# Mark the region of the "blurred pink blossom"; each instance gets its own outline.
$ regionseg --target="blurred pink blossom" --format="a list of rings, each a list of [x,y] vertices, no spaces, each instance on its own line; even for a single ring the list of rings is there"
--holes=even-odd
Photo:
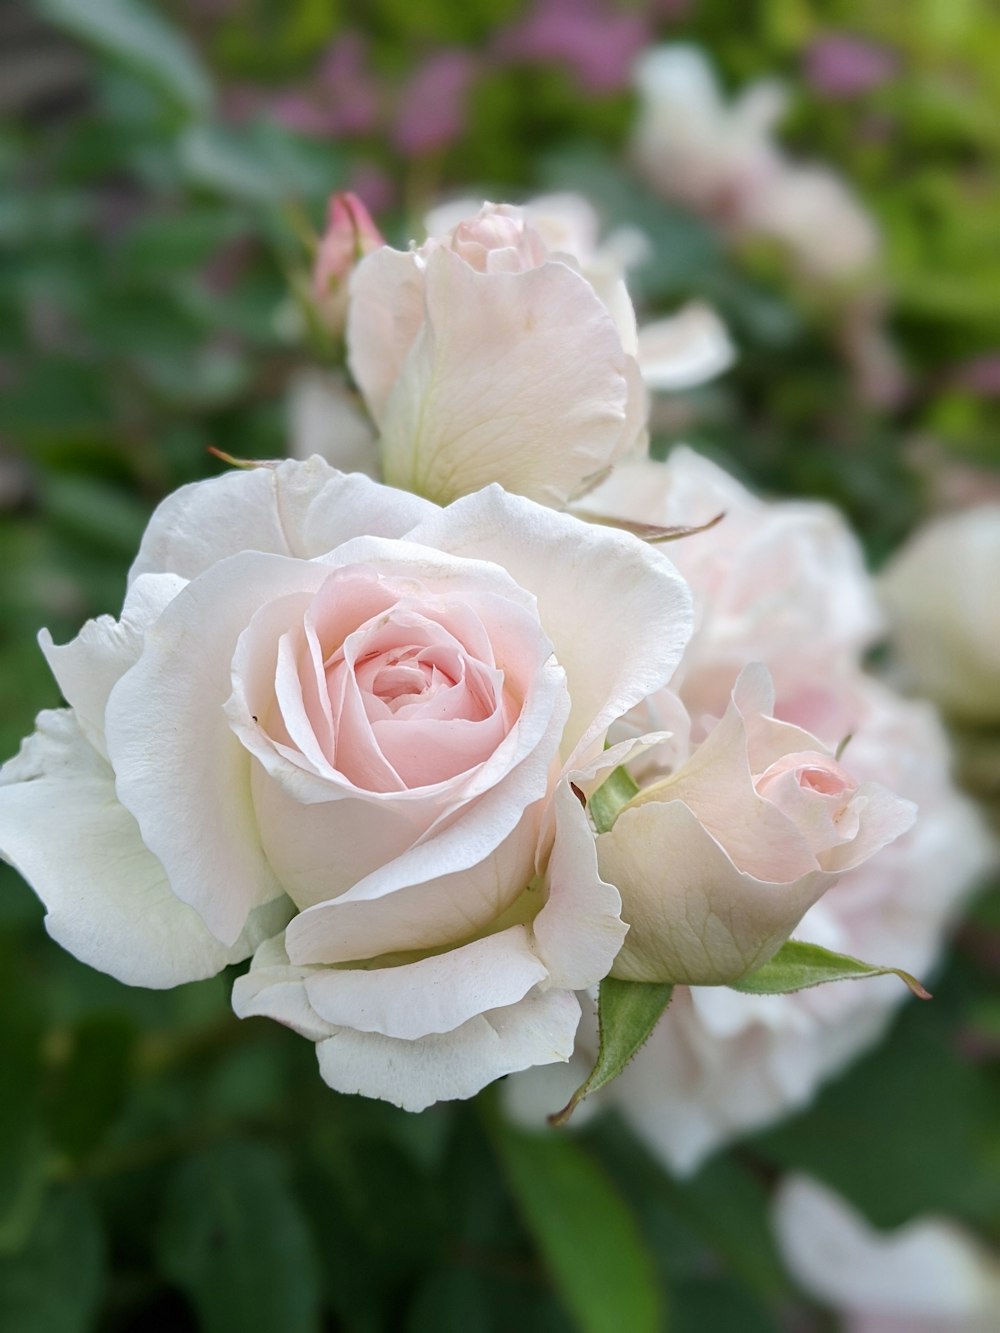
[[[261,112],[273,116],[285,129],[305,135],[320,137],[357,137],[375,130],[379,120],[380,92],[374,75],[368,66],[366,41],[358,33],[345,33],[329,46],[310,79],[302,84],[273,90],[249,85],[235,90],[229,100],[231,112],[239,119]]]
[[[954,381],[957,386],[987,398],[1000,397],[1000,351],[991,351],[978,356],[958,366],[954,373]]]
[[[495,48],[499,56],[536,63],[560,63],[567,66],[586,90],[596,93],[614,92],[627,86],[635,57],[650,37],[647,23],[638,15],[609,12],[599,0],[536,0],[527,16],[501,34]]]
[[[459,137],[464,130],[468,95],[476,70],[476,61],[469,52],[456,48],[440,50],[428,57],[415,71],[405,85],[400,96],[392,135],[395,144],[404,155],[415,156],[443,148]]]
[[[807,80],[815,91],[829,98],[849,98],[871,90],[892,78],[898,67],[897,57],[891,50],[847,33],[831,33],[812,42],[805,54],[805,74]]]

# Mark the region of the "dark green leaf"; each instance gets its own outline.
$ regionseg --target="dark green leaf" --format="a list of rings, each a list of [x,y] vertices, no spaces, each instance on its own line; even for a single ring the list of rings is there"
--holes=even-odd
[[[634,1217],[603,1171],[577,1143],[563,1136],[525,1134],[503,1125],[498,1126],[497,1141],[510,1185],[525,1222],[538,1245],[557,1292],[583,1333],[659,1333],[663,1328],[662,1296],[656,1281],[654,1266]]]
[[[211,85],[194,52],[184,37],[157,12],[131,0],[88,0],[84,5],[75,0],[40,0],[39,11],[55,25],[81,39],[150,81],[182,107],[190,111],[204,112],[211,103]]]
[[[831,982],[896,974],[920,999],[931,999],[930,995],[916,979],[901,969],[874,965],[824,949],[820,946],[803,941],[788,940],[767,964],[731,985],[732,989],[751,994],[784,994]]]
[[[94,1315],[101,1292],[105,1251],[98,1218],[85,1195],[69,1191],[52,1196],[23,1249],[0,1259],[0,1328],[16,1333],[87,1333],[93,1326]]]
[[[231,1142],[185,1161],[171,1183],[158,1239],[158,1251],[163,1272],[183,1290],[196,1309],[205,1333],[315,1333],[319,1319],[319,1283],[311,1237],[290,1189],[280,1159],[262,1145]]]
[[[566,1107],[549,1118],[553,1125],[562,1125],[567,1121],[575,1108],[584,1098],[615,1079],[645,1043],[668,1006],[673,990],[672,983],[644,983],[607,977],[600,984],[598,1012],[599,1024],[599,1049],[595,1065],[585,1081],[575,1092]]]

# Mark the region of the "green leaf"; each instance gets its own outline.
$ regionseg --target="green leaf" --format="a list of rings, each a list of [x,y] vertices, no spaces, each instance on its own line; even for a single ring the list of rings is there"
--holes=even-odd
[[[311,1238],[288,1183],[280,1158],[257,1143],[228,1143],[185,1161],[171,1183],[157,1243],[161,1269],[189,1296],[205,1333],[314,1333],[319,1325],[319,1281]]]
[[[212,102],[210,82],[195,53],[183,35],[154,10],[128,0],[89,0],[82,4],[77,0],[40,0],[39,9],[42,15],[56,26],[95,47],[103,54],[119,62],[156,86],[185,110],[204,113]]]
[[[752,994],[784,994],[831,982],[887,975],[897,975],[919,999],[931,999],[931,995],[914,977],[901,969],[874,965],[824,949],[820,946],[803,941],[788,940],[767,964],[730,985],[731,989]]]
[[[83,1193],[68,1191],[52,1196],[25,1246],[17,1253],[0,1258],[0,1328],[21,1333],[87,1333],[93,1326],[103,1280],[104,1245],[97,1215]]]
[[[655,1278],[655,1269],[634,1216],[602,1170],[576,1142],[562,1136],[525,1134],[502,1124],[497,1127],[497,1145],[518,1207],[540,1250],[557,1292],[583,1333],[657,1333],[664,1328],[661,1292]]]
[[[566,1123],[575,1108],[584,1098],[615,1079],[646,1042],[670,1002],[674,984],[637,982],[608,977],[600,983],[598,1011],[599,1027],[599,1049],[595,1064],[589,1075],[562,1110],[549,1117],[550,1123],[558,1126]]]
[[[623,807],[640,791],[638,786],[624,767],[617,767],[608,777],[601,786],[594,791],[589,800],[588,807],[597,832],[602,833],[609,831]]]

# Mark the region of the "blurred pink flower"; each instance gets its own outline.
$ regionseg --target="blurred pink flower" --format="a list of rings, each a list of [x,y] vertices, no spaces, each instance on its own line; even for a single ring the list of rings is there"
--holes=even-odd
[[[467,98],[476,70],[476,61],[470,53],[455,48],[439,50],[427,58],[414,72],[404,87],[399,99],[392,136],[396,146],[404,155],[415,156],[446,147],[461,135],[465,125]]]
[[[596,93],[609,93],[627,87],[634,58],[650,38],[647,24],[639,15],[608,12],[599,0],[536,0],[527,16],[504,32],[496,44],[497,54],[507,58],[543,63],[560,63],[566,65],[586,90]]]
[[[303,84],[273,90],[255,86],[236,88],[228,100],[231,112],[240,119],[262,112],[275,118],[284,128],[303,135],[321,137],[358,137],[376,129],[379,118],[380,92],[377,82],[367,63],[367,46],[363,37],[355,33],[345,33],[327,49],[310,80]]]
[[[956,368],[954,374],[954,382],[956,386],[988,398],[1000,397],[1000,351],[992,351],[980,355],[967,361]]]
[[[891,50],[847,33],[831,33],[812,42],[805,54],[805,77],[815,91],[828,98],[849,98],[871,90],[892,78],[898,67],[897,57]]]

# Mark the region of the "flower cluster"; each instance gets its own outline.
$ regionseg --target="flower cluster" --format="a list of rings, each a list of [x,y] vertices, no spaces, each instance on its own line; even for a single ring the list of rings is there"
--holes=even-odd
[[[645,455],[647,393],[717,374],[733,355],[719,322],[701,308],[639,333],[623,273],[629,237],[600,245],[589,212],[576,202],[553,197],[527,206],[459,207],[431,216],[427,239],[405,252],[384,246],[357,201],[338,201],[317,259],[316,298],[346,333],[347,364],[373,423],[366,473],[344,470],[335,431],[323,457],[247,467],[178,490],[154,512],[133,567],[120,619],[99,617],[67,645],[41,644],[69,707],[48,713],[0,777],[0,848],[45,901],[49,934],[82,960],[134,985],[171,986],[253,958],[232,992],[238,1015],[267,1015],[314,1040],[327,1084],[418,1110],[438,1100],[467,1097],[502,1075],[571,1059],[585,992],[603,982],[705,987],[722,1002],[772,962],[803,918],[854,882],[913,824],[914,805],[882,784],[897,775],[862,747],[886,711],[858,664],[880,623],[857,550],[833,510],[806,504],[768,508],[719,470],[685,450],[661,464]],[[834,925],[818,943],[841,946]]]

